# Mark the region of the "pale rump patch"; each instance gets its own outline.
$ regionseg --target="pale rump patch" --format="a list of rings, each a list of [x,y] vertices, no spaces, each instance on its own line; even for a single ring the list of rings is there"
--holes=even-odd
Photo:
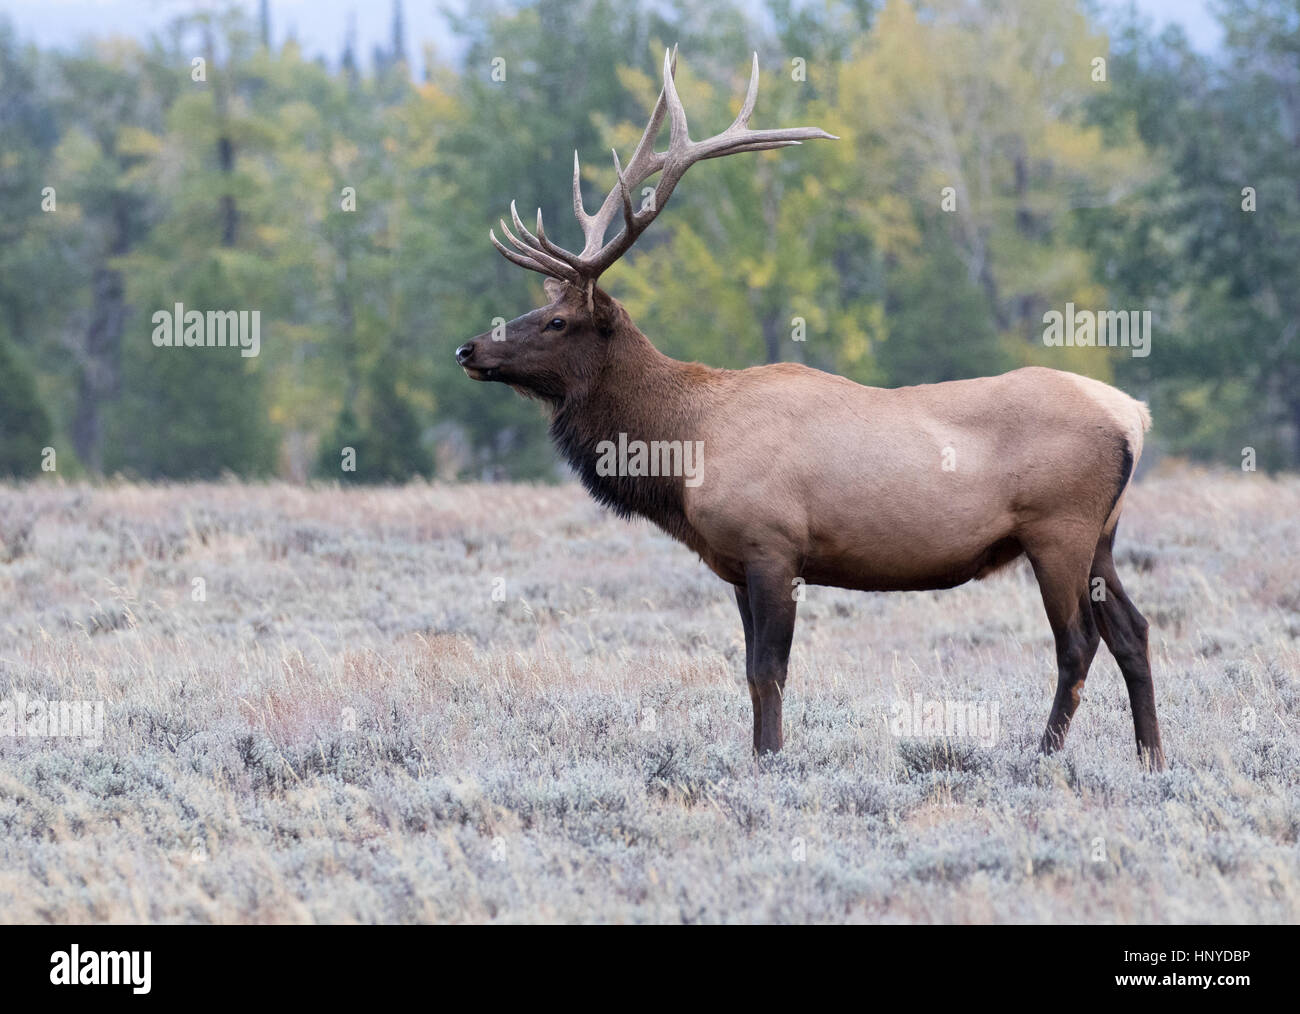
[[[1083,395],[1103,409],[1125,435],[1128,441],[1135,466],[1143,446],[1143,434],[1151,427],[1151,417],[1146,404],[1103,382],[1081,375],[1062,372],[1061,376],[1076,386]]]

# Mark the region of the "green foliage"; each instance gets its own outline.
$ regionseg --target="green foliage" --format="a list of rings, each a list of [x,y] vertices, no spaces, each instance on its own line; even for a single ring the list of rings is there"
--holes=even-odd
[[[429,477],[433,471],[432,459],[422,442],[419,420],[409,398],[403,395],[395,381],[396,363],[381,363],[368,374],[360,399],[364,415],[361,420],[349,405],[341,410],[332,433],[322,442],[316,464],[316,474],[322,478],[337,478],[350,483],[399,482],[415,476]],[[351,447],[355,457],[355,469],[343,470],[343,451]]]
[[[49,444],[51,429],[50,420],[37,396],[33,376],[18,361],[12,349],[0,339],[0,477],[18,477],[36,474],[40,471],[42,449]]]
[[[190,260],[179,249],[176,263],[163,264],[144,253],[131,259],[139,268],[129,272],[131,300],[138,309],[129,321],[122,363],[122,393],[109,412],[105,468],[109,473],[120,470],[146,478],[176,477],[181,478],[214,477],[228,471],[243,475],[266,475],[274,472],[277,457],[275,428],[270,421],[259,358],[244,357],[238,347],[156,348],[152,341],[154,311],[171,310],[177,301],[188,309],[227,310],[257,305],[250,296],[254,286],[246,274],[257,269],[229,252],[195,250]],[[263,318],[259,332],[262,348],[272,343],[274,333]]]
[[[105,457],[106,472],[123,472],[143,478],[214,478],[227,471],[246,476],[271,475],[275,466],[275,445],[272,432],[264,421],[259,376],[244,367],[244,360],[231,349],[161,350],[170,354],[158,358],[132,348],[124,365],[124,394],[111,413]]]
[[[1171,450],[1235,467],[1248,447],[1256,451],[1260,468],[1300,467],[1300,288],[1295,284],[1300,256],[1300,154],[1295,131],[1300,119],[1300,95],[1292,85],[1300,62],[1300,27],[1294,2],[1283,0],[1232,0],[1222,6],[1227,50],[1219,63],[1196,55],[1178,31],[1154,40],[1139,24],[1128,24],[1116,43],[1113,92],[1097,103],[1093,115],[1108,129],[1124,121],[1134,122],[1164,172],[1110,208],[1098,209],[1086,224],[1086,239],[1108,287],[1122,300],[1155,306],[1158,326],[1152,357],[1124,364],[1121,379],[1149,390],[1156,418],[1170,420],[1161,430]]]
[[[982,289],[967,276],[967,271],[954,246],[939,239],[926,246],[931,255],[895,272],[888,300],[888,337],[878,348],[877,356],[880,367],[894,384],[904,385],[958,379],[1000,372],[1012,365],[1001,344],[989,304]]]
[[[984,375],[1031,361],[1114,379],[1154,404],[1153,449],[1231,463],[1249,445],[1267,467],[1300,464],[1299,207],[1294,5],[1281,0],[1227,0],[1225,53],[1199,57],[1180,36],[1124,21],[1109,38],[1084,3],[836,0],[815,4],[770,0],[763,19],[730,0],[653,5],[642,0],[541,0],[472,6],[449,19],[462,53],[453,67],[429,52],[426,78],[412,81],[400,11],[365,73],[350,42],[337,68],[305,58],[293,41],[276,48],[238,6],[182,16],[148,45],[100,40],[68,53],[25,48],[0,24],[0,344],[32,369],[31,384],[9,377],[14,406],[38,393],[51,440],[67,442],[88,471],[181,477],[224,472],[391,482],[412,475],[549,478],[560,474],[540,406],[501,386],[469,383],[452,358],[457,344],[543,302],[540,279],[507,263],[487,243],[487,230],[516,203],[525,220],[539,206],[555,240],[577,244],[568,188],[576,149],[589,211],[614,182],[610,147],[628,156],[659,90],[663,47],[680,44],[679,86],[696,138],[722,128],[736,112],[754,48],[763,72],[754,126],[820,124],[842,140],[707,162],[694,168],[652,230],[603,281],[666,353],[730,368],[790,359],[880,385]],[[1064,305],[1152,308],[1157,330],[1151,357],[1042,346],[1042,313]],[[254,360],[229,349],[157,349],[150,342],[152,312],[178,302],[202,310],[260,310],[263,348]],[[358,448],[357,472],[339,472],[340,447]],[[206,81],[190,78],[193,56],[208,59]],[[1244,186],[1256,190],[1257,212],[1240,210]],[[44,187],[57,188],[58,211],[42,210]],[[1108,57],[1107,81],[1091,76],[1096,55]]]

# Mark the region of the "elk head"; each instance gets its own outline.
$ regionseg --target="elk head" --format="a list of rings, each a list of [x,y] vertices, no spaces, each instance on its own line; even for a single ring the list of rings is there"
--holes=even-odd
[[[455,350],[457,362],[473,380],[508,382],[518,390],[558,402],[596,376],[609,353],[608,341],[627,316],[619,304],[596,286],[598,278],[627,251],[667,203],[684,172],[696,162],[742,152],[782,148],[815,138],[835,138],[819,128],[750,129],[748,124],[755,107],[759,74],[757,53],[753,57],[749,87],[739,114],[726,131],[698,142],[689,137],[686,115],[674,84],[676,49],[664,53],[664,84],[649,121],[626,169],[613,151],[617,182],[594,215],[586,213],[581,193],[579,160],[575,151],[572,187],[574,212],[584,234],[584,246],[578,254],[562,248],[547,237],[539,207],[534,231],[527,229],[511,202],[512,231],[503,219],[500,226],[514,250],[502,243],[490,229],[491,243],[511,262],[547,276],[546,291],[551,302],[507,323],[503,329],[478,335]],[[657,173],[659,178],[651,198],[639,209],[633,207],[632,191]],[[667,151],[656,152],[654,143],[666,116],[670,132]],[[606,231],[621,212],[624,228],[606,243]]]
[[[550,302],[460,346],[456,351],[457,361],[473,380],[506,382],[521,393],[557,403],[598,374],[608,354],[608,343],[620,308],[601,290],[587,291],[550,277],[544,284]]]

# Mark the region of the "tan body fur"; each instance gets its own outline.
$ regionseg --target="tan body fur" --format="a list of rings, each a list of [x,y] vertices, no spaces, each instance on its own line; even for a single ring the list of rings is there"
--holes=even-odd
[[[798,365],[783,364],[715,374],[696,431],[704,445],[704,482],[695,488],[682,486],[685,518],[703,541],[705,561],[724,579],[737,581],[757,541],[765,551],[798,560],[804,581],[866,591],[948,587],[970,579],[1007,560],[1008,540],[1033,541],[1038,527],[1076,526],[1096,534],[1110,512],[1120,477],[1115,440],[1129,440],[1135,461],[1141,448],[1144,407],[1111,387],[1071,374],[1039,368],[1022,369],[1000,377],[894,389],[870,388]],[[1039,434],[1027,454],[1024,430]]]

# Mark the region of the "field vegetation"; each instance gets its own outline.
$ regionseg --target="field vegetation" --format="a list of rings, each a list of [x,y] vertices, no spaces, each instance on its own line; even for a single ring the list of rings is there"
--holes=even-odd
[[[751,757],[740,623],[729,591],[695,557],[648,526],[627,524],[600,510],[575,485],[423,485],[348,489],[234,482],[176,485],[30,483],[0,488],[0,701],[102,701],[102,739],[0,732],[0,912],[6,921],[350,922],[1295,921],[1300,914],[1300,480],[1174,471],[1138,482],[1120,530],[1118,562],[1129,592],[1152,621],[1152,660],[1170,770],[1153,775],[1138,767],[1124,683],[1103,646],[1063,754],[1044,759],[1035,752],[1055,683],[1052,645],[1035,584],[1024,565],[950,592],[868,595],[808,587],[792,654],[784,753],[760,764]],[[894,735],[890,717],[912,697],[998,707],[994,739]]]

